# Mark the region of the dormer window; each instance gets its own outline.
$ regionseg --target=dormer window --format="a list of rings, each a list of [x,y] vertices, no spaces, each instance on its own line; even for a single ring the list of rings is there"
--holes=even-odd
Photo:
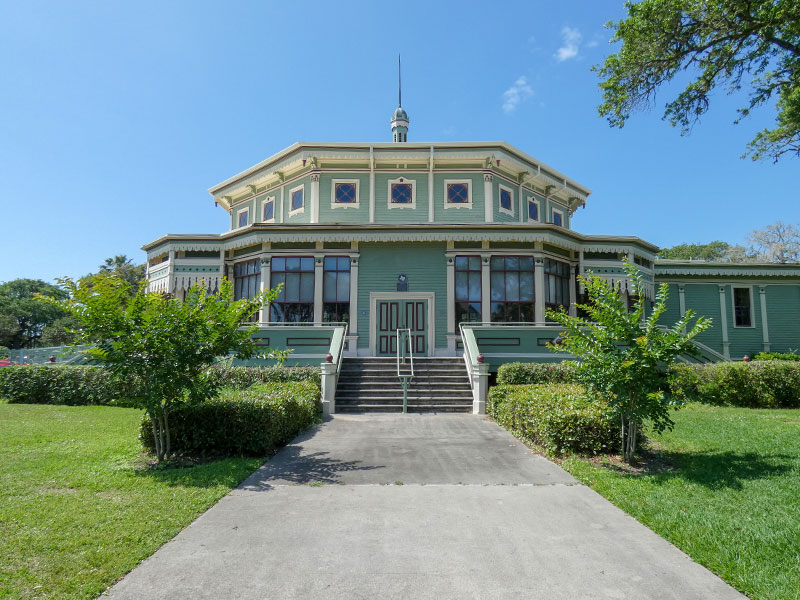
[[[532,197],[528,197],[528,221],[539,221],[539,204],[537,200]]]
[[[275,214],[274,209],[274,197],[267,197],[264,202],[263,207],[263,222],[274,222],[274,218]]]
[[[332,180],[332,197],[331,208],[359,208],[359,184],[358,180]]]
[[[397,179],[389,181],[388,198],[388,209],[403,208],[409,208],[414,209],[416,205],[416,182],[413,180],[409,180],[401,177]]]
[[[472,208],[472,203],[471,188],[469,180],[460,181],[450,180],[445,180],[445,209],[450,208]]]
[[[238,212],[238,227],[244,227],[248,225],[249,215],[249,209],[244,209]]]
[[[290,190],[290,208],[289,215],[290,217],[304,212],[304,186],[302,185]]]
[[[514,215],[513,198],[513,194],[512,190],[501,185],[499,188],[499,209],[501,213],[507,214],[512,216]]]

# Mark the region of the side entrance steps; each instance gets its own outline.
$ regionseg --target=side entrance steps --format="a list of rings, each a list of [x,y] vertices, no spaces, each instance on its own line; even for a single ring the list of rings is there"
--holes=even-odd
[[[403,398],[402,381],[398,378],[396,358],[360,358],[343,358],[341,371],[336,390],[336,412],[402,412]],[[414,363],[415,376],[410,380],[408,388],[408,412],[472,412],[473,397],[464,361],[461,357],[415,358]]]

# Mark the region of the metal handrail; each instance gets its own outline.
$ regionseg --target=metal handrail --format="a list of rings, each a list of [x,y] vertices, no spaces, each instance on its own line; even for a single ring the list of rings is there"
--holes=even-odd
[[[403,381],[403,413],[407,413],[407,405],[408,401],[407,396],[409,382],[414,376],[414,366],[413,349],[411,341],[411,330],[407,328],[396,330],[397,342],[396,360],[397,368],[397,376]],[[405,344],[403,344],[403,334],[408,342],[410,372],[402,373],[400,369],[401,361],[401,353],[403,358],[403,364],[405,364]]]
[[[344,322],[344,332],[339,346],[338,353],[337,367],[336,371],[337,375],[337,383],[338,381],[338,375],[341,371],[342,359],[343,361],[344,348],[347,338],[349,331],[349,323]]]

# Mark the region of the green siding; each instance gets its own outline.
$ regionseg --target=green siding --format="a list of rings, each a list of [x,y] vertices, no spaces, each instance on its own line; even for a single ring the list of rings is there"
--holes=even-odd
[[[360,253],[358,283],[358,331],[360,348],[369,348],[370,320],[370,292],[396,292],[398,275],[403,272],[408,276],[408,292],[435,292],[435,348],[447,348],[447,328],[446,324],[447,304],[445,243],[363,243],[358,246]]]
[[[767,316],[771,351],[784,352],[800,350],[800,285],[768,285],[766,289],[766,301],[768,312]]]
[[[427,223],[429,211],[428,187],[429,173],[407,171],[407,172],[375,173],[375,223]],[[389,181],[401,178],[415,181],[416,203],[416,208],[388,208],[388,189]]]
[[[751,356],[763,350],[763,333],[761,325],[761,311],[758,287],[743,285],[735,287],[750,287],[752,291],[753,313],[753,328],[734,327],[735,320],[732,291],[733,285],[725,285],[726,314],[728,326],[728,334],[730,345],[730,358],[735,359],[740,359],[746,354]]]
[[[668,290],[669,294],[667,300],[666,309],[659,320],[659,324],[670,327],[676,323],[680,318],[680,306],[678,286],[677,284],[668,284]]]
[[[712,326],[697,337],[698,341],[710,347],[718,352],[722,353],[722,335],[720,323],[720,310],[718,284],[698,284],[686,283],[685,290],[686,309],[691,309],[699,315],[710,317],[713,321]]]
[[[320,177],[319,223],[369,223],[369,205],[370,189],[368,173],[357,173],[337,172],[335,173],[322,173]],[[331,204],[332,200],[332,180],[358,180],[359,194],[359,207],[333,208]]]

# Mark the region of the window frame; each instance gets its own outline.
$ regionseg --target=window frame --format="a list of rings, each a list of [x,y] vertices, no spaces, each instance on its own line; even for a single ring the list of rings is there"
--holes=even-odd
[[[560,307],[567,312],[570,307],[570,284],[572,277],[572,265],[569,261],[545,256],[542,263],[544,287],[542,291],[543,295],[543,305],[545,310],[550,309],[555,310]],[[550,278],[556,279],[561,287],[562,303],[548,302],[548,297],[550,294]],[[548,272],[548,261],[566,267],[564,276],[556,273]]]
[[[322,309],[321,322],[350,322],[350,308],[352,300],[351,296],[352,276],[352,260],[351,256],[345,255],[325,255],[323,258],[322,299]],[[339,301],[337,300],[332,302],[326,301],[326,273],[336,273],[335,279],[338,291],[338,283],[339,273],[348,273],[347,301]],[[344,318],[336,320],[330,321],[325,318],[326,310],[326,306],[331,304],[342,305],[347,305],[347,310],[342,313]],[[336,269],[326,269],[326,263],[328,259],[336,259],[337,263]],[[347,270],[338,269],[340,259],[346,259],[347,263]]]
[[[463,322],[482,322],[483,308],[483,256],[472,254],[470,255],[457,255],[453,257],[453,267],[454,271],[453,286],[454,286],[453,293],[454,310],[456,321],[456,327]],[[457,292],[458,288],[457,285],[458,273],[467,273],[467,295],[469,299],[469,279],[471,273],[478,273],[480,283],[479,290],[479,300],[459,300]],[[477,319],[473,321],[460,321],[458,316],[459,312],[458,305],[470,305],[473,304],[478,304],[478,312]],[[466,259],[467,265],[467,269],[458,269],[458,259]],[[479,268],[475,269],[470,268],[470,260],[477,258]]]
[[[392,180],[388,180],[387,184],[387,206],[389,210],[396,209],[416,209],[416,180],[409,179],[404,177],[400,177]],[[406,204],[392,202],[392,189],[395,184],[411,185],[412,201]]]
[[[260,293],[262,280],[261,276],[262,274],[260,258],[247,258],[249,259],[237,261],[233,263],[233,284],[234,300],[249,299]],[[253,294],[245,296],[240,293],[244,286],[244,282],[247,281],[248,295],[250,286],[249,283],[252,279],[255,283],[255,289]],[[237,268],[245,265],[252,265],[255,269],[251,272],[237,275]],[[254,323],[259,321],[260,317],[260,310],[256,310],[250,317],[249,322]]]
[[[263,200],[261,210],[262,222],[267,223],[274,223],[276,214],[276,198],[273,196],[266,196]],[[265,219],[264,211],[267,204],[272,203],[273,210],[271,219]]]
[[[289,209],[288,216],[292,217],[296,215],[304,213],[305,205],[305,184],[300,184],[300,185],[290,189],[289,192]],[[302,204],[299,208],[295,209],[292,208],[292,201],[294,193],[298,190],[302,192]]]
[[[246,227],[250,224],[249,213],[249,206],[244,208],[243,208],[236,211],[236,230],[241,228]],[[246,214],[246,222],[243,226],[241,223],[242,214]]]
[[[275,273],[283,273],[283,287],[281,293],[284,299],[282,301],[274,300],[269,304],[269,321],[277,323],[300,322],[313,323],[315,319],[314,310],[316,287],[316,257],[312,255],[273,255],[270,262],[270,283],[271,287],[275,288]],[[302,289],[302,274],[310,273],[312,281],[312,298],[310,302],[290,301],[286,301],[286,273],[296,273],[301,274],[299,282],[298,295]],[[288,305],[310,305],[311,309],[310,313],[311,317],[309,321],[277,321],[273,319],[273,309],[274,305]],[[296,271],[287,271],[285,261],[283,271],[275,269],[276,260],[284,259],[284,261],[296,258],[301,260],[301,269]],[[309,270],[302,270],[302,259],[310,259],[313,267]],[[284,308],[281,313],[285,318],[286,312]]]
[[[565,227],[564,222],[565,224],[565,211],[562,209],[552,207],[551,210],[551,223],[560,227]],[[560,224],[555,223],[555,215],[557,214],[560,216],[561,222]]]
[[[444,203],[444,209],[460,208],[473,209],[472,181],[469,179],[445,179],[443,182],[443,189],[444,195],[443,199]],[[466,185],[467,189],[467,195],[468,201],[465,203],[453,203],[449,202],[448,193],[448,185],[461,184]]]
[[[352,208],[358,209],[360,206],[360,179],[331,179],[331,209]],[[349,184],[354,186],[355,190],[355,201],[351,203],[347,203],[337,202],[336,195],[336,187],[341,184]]]
[[[756,326],[753,287],[745,285],[731,285],[731,300],[733,323],[733,327],[739,329],[754,329]],[[736,294],[735,289],[744,289],[748,291],[749,301],[749,313],[750,325],[737,325]]]
[[[490,279],[489,284],[490,322],[497,323],[532,322],[536,322],[536,315],[535,310],[537,293],[542,293],[544,290],[537,290],[536,285],[536,269],[539,268],[536,264],[536,259],[533,255],[517,254],[497,254],[490,257],[489,274]],[[530,273],[533,293],[531,301],[525,300],[506,300],[506,273],[518,273],[518,287],[521,279],[519,274],[524,273]],[[523,305],[528,306],[527,311],[531,317],[530,320],[525,320],[519,319],[508,321],[494,320],[493,304],[517,305],[516,311],[521,315]],[[492,276],[496,273],[504,273],[503,281],[503,300],[495,300],[493,295],[492,284]],[[530,271],[521,269],[506,269],[506,258],[513,258],[530,260],[532,267]],[[503,270],[497,270],[492,267],[492,259],[503,259]]]
[[[503,185],[499,183],[498,188],[498,207],[499,213],[509,215],[513,217],[515,214],[515,204],[514,193],[513,189]],[[510,204],[511,208],[507,209],[502,206],[502,194],[504,191],[508,192],[511,200]]]
[[[528,222],[534,222],[541,223],[541,205],[540,200],[533,196],[527,196],[527,207],[526,218]],[[536,208],[537,218],[532,220],[530,217],[530,204],[534,204]]]

